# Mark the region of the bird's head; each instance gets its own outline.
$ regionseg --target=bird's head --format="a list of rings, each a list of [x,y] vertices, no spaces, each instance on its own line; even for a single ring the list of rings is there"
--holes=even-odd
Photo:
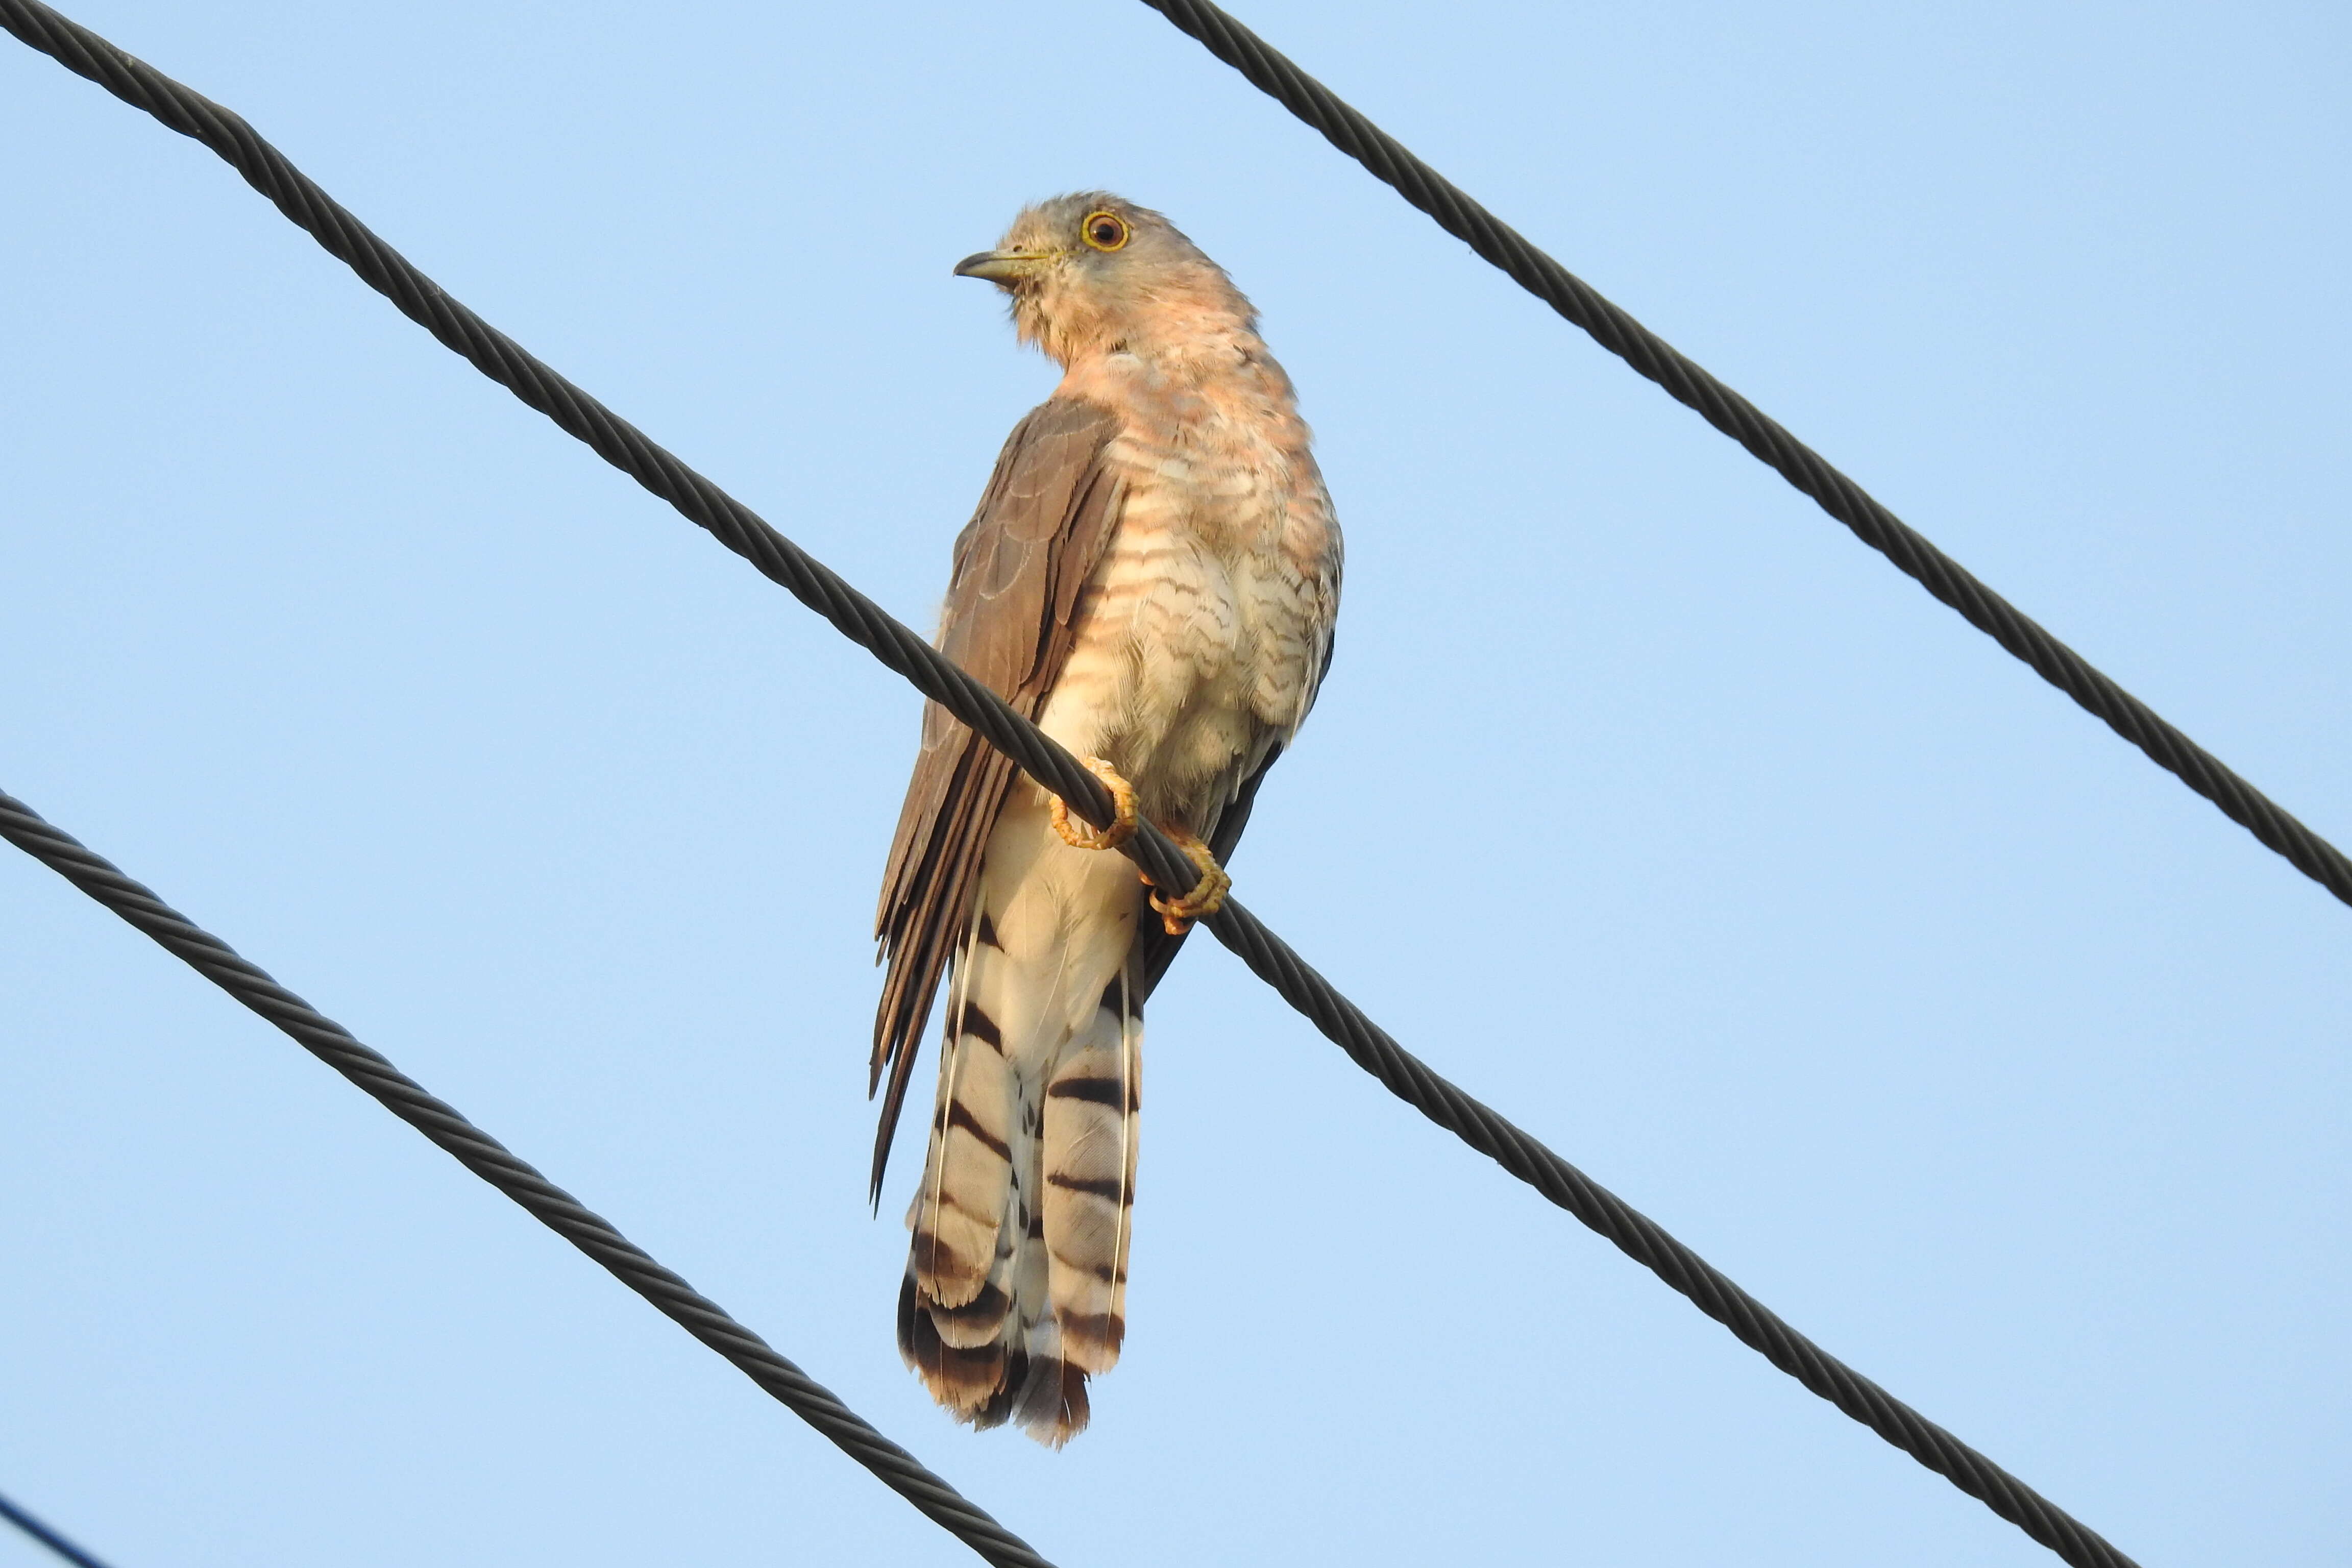
[[[1126,351],[1154,359],[1255,332],[1255,312],[1223,270],[1160,215],[1101,191],[1066,195],[1028,206],[1016,217],[995,249],[969,256],[954,267],[954,275],[986,279],[1008,293],[1017,332],[1065,365],[1094,354]]]

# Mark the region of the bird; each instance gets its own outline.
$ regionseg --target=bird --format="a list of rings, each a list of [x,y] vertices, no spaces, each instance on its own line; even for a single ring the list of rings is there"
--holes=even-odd
[[[1100,831],[1070,820],[1066,805],[932,702],[885,871],[875,930],[886,972],[877,1012],[868,1093],[883,1089],[869,1197],[878,1205],[890,1146],[936,994],[946,988],[938,1096],[908,1221],[912,1241],[897,1310],[899,1352],[940,1405],[976,1429],[1007,1423],[1056,1449],[1089,1422],[1088,1379],[1117,1363],[1124,1336],[1144,1005],[1195,921],[1214,914],[1231,883],[1224,870],[1267,770],[1298,733],[1330,664],[1342,567],[1341,537],[1291,382],[1260,337],[1255,310],[1223,269],[1160,214],[1097,190],[1024,206],[994,248],[964,258],[951,270],[1002,290],[1018,339],[1059,363],[1062,381],[1009,435],[971,520],[958,537],[935,646],[1084,762],[1110,789],[1118,816]],[[1202,873],[1190,890],[1153,889],[1115,848],[1143,819],[1170,834]]]

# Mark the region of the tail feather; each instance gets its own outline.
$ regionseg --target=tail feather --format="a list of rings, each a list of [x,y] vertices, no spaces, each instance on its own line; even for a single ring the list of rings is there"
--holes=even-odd
[[[1002,1036],[980,1000],[966,993],[950,1010],[938,1103],[933,1117],[923,1185],[916,1203],[911,1265],[926,1298],[944,1308],[962,1308],[975,1301],[1003,1270],[1001,1234],[1014,1176],[1013,1138],[1026,1133],[1018,1114],[1017,1077],[1005,1054]]]
[[[900,1351],[941,1405],[977,1427],[1013,1421],[1040,1441],[1058,1447],[1087,1423],[1087,1378],[1116,1363],[1123,1326],[1129,1205],[1133,1193],[1141,1018],[1132,948],[1141,889],[1123,862],[1030,837],[1045,826],[1039,821],[1002,825],[951,983],[940,1081],[923,1176],[908,1215],[913,1240],[898,1313]]]
[[[1104,994],[1094,1019],[1063,1053],[1046,1087],[1043,1119],[1044,1237],[1049,1262],[1051,1300],[1062,1333],[1064,1357],[1087,1373],[1108,1372],[1117,1360],[1124,1332],[1124,1302],[1139,1089],[1139,1030],[1132,1026],[1129,987],[1123,973]]]

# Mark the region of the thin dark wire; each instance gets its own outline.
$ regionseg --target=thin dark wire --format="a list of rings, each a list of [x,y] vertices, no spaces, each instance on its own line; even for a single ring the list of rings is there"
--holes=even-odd
[[[948,710],[1097,826],[1112,816],[1108,793],[1068,752],[925,642],[718,488],[453,300],[301,174],[240,119],[34,0],[0,0],[0,26],[169,126],[212,147],[294,221],[438,339],[698,524]],[[1205,922],[1221,942],[1392,1092],[1597,1231],[1804,1384],[2081,1568],[2133,1568],[2129,1559],[2006,1471],[1807,1340],[1670,1236],[1555,1153],[1414,1058],[1234,900]],[[1146,823],[1125,848],[1162,887],[1189,885],[1193,870],[1166,837]]]
[[[229,947],[163,902],[157,895],[10,795],[0,792],[0,835],[42,862],[298,1043],[538,1219],[732,1364],[921,1511],[989,1562],[1008,1568],[1052,1568],[1034,1549],[847,1408],[835,1394],[530,1165]]]
[[[1204,0],[1143,0],[1496,267],[1772,468],[1933,595],[2337,898],[2352,905],[2352,860],[1917,533],[1822,457],[1513,229],[1220,7]]]
[[[59,1557],[79,1568],[108,1568],[107,1564],[16,1505],[5,1495],[0,1495],[0,1515]]]

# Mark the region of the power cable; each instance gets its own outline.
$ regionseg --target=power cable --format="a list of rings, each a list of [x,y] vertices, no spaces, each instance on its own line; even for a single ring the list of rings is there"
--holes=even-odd
[[[934,1521],[1000,1568],[1053,1568],[1029,1545],[846,1407],[835,1394],[538,1171],[329,1018],[108,861],[7,794],[0,792],[0,834],[196,971],[392,1111],[724,1358]]]
[[[0,1495],[0,1518],[4,1518],[60,1558],[81,1568],[108,1568],[107,1564],[16,1504],[5,1495]]]
[[[1223,10],[1206,0],[1143,0],[1486,259],[1772,468],[1933,595],[2345,903],[2352,904],[2352,860],[1958,563],[1793,435],[1517,232]]]
[[[239,118],[35,0],[0,0],[0,26],[173,129],[208,145],[289,218],[443,342],[744,558],[981,735],[1098,827],[1113,816],[1108,791],[1068,752],[922,639],[715,485],[457,302],[323,192]],[[1391,1091],[1601,1234],[1801,1383],[2080,1568],[2134,1568],[2129,1558],[2017,1479],[1805,1338],[1662,1229],[1522,1130],[1441,1077],[1398,1044],[1236,900],[1204,922],[1220,941]],[[1193,870],[1164,834],[1146,823],[1124,848],[1161,886],[1190,886]]]

